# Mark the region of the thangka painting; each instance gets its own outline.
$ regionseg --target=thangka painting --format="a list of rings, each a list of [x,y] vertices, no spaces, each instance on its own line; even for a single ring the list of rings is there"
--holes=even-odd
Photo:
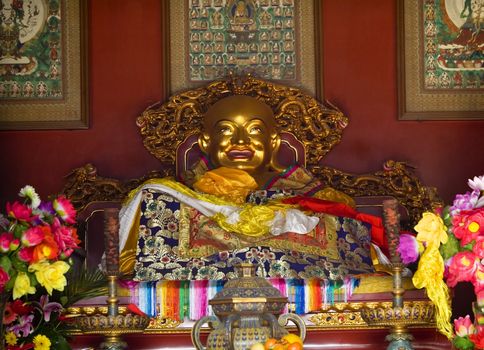
[[[399,69],[400,77],[399,106],[401,119],[484,119],[484,0],[400,0],[399,7],[401,16],[399,25],[400,35],[400,62]]]
[[[475,89],[484,88],[484,0],[426,0],[423,15],[424,27],[424,39],[425,87],[429,89]]]
[[[62,15],[60,1],[52,1],[47,5],[43,0],[20,1],[16,0],[2,0],[0,4],[0,48],[1,52],[0,61],[0,99],[30,99],[41,100],[62,98],[63,92],[62,84],[63,56],[61,45],[63,33],[61,22]]]
[[[1,109],[0,126],[4,128],[55,128],[56,121],[65,126],[69,125],[75,127],[84,119],[80,110],[82,102],[78,94],[81,89],[80,20],[80,11],[79,0],[69,0],[69,2],[61,0],[0,0],[0,97]],[[56,105],[60,108],[42,110],[42,104]]]
[[[249,74],[264,79],[284,82],[291,85],[305,87],[304,79],[308,79],[310,66],[313,70],[311,80],[308,85],[313,93],[315,88],[314,75],[315,64],[314,51],[314,0],[185,0],[185,5],[180,9],[180,1],[172,1],[170,9],[171,30],[172,36],[171,40],[172,48],[180,59],[179,53],[184,51],[185,65],[182,70],[188,87],[227,77],[229,75],[244,75]],[[182,41],[173,38],[173,34],[179,39],[181,30],[185,35]],[[177,66],[173,54],[171,64]],[[184,28],[178,23],[181,15]],[[172,69],[172,78],[177,78]],[[304,62],[309,64],[304,69]],[[180,47],[184,42],[184,50]],[[176,86],[171,90],[177,90]]]

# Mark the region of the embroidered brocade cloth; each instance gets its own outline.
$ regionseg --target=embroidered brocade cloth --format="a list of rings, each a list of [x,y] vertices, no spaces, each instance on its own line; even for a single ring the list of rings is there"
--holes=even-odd
[[[248,237],[224,231],[215,223],[192,208],[179,203],[170,196],[151,189],[144,189],[142,196],[134,279],[138,281],[179,280],[221,280],[234,278],[233,265],[243,261],[248,261],[258,265],[258,276],[277,278],[296,278],[307,279],[311,278],[341,280],[348,276],[374,272],[370,255],[370,233],[371,225],[352,218],[335,216],[322,213],[313,213],[320,218],[317,228],[305,235],[287,233],[277,236]],[[248,197],[248,201],[256,204],[263,203],[266,198],[273,198],[289,194],[280,190],[274,191],[258,191]]]

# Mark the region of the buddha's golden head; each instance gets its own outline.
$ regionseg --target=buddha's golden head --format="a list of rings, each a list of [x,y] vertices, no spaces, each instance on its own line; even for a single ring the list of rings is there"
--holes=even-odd
[[[199,138],[199,144],[202,151],[208,155],[213,165],[217,167],[221,166],[240,169],[252,174],[262,173],[280,168],[274,164],[273,158],[279,147],[280,139],[272,109],[266,104],[253,97],[242,95],[235,95],[219,100],[209,108],[204,116],[204,129]]]

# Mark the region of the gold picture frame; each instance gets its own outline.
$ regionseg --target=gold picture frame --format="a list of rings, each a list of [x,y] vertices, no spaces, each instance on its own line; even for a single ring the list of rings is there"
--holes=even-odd
[[[164,65],[165,74],[164,87],[165,95],[171,95],[224,77],[235,71],[234,75],[242,75],[247,72],[262,79],[284,83],[304,90],[319,99],[323,96],[321,41],[322,37],[320,14],[321,0],[265,0],[261,1],[247,0],[237,2],[246,5],[246,12],[237,20],[236,0],[162,0],[162,10],[165,15],[163,23],[163,31],[168,34],[164,39],[164,49],[170,47]],[[264,64],[264,42],[260,41],[266,31],[261,18],[264,13],[268,19],[267,26],[280,27],[280,40],[266,40],[274,46],[267,50],[267,59],[274,60],[279,55],[279,63]],[[195,49],[192,45],[199,42],[203,45],[211,45],[210,49],[213,53],[205,53],[205,47],[200,48],[200,57],[211,57],[213,61],[198,67],[191,61]],[[225,16],[221,21],[220,28],[225,25],[223,32],[225,36],[220,42],[220,49],[217,53],[217,40],[212,37],[220,34],[215,24],[215,14],[220,17],[221,12]],[[242,53],[231,62],[230,46],[232,41],[236,47],[233,52],[243,48],[245,39],[248,44],[246,58]],[[218,73],[201,77],[198,82],[195,73],[191,75],[194,70],[207,67]],[[204,35],[208,40],[195,41],[198,34]],[[250,23],[250,16],[260,16]],[[256,39],[246,36],[254,33]],[[279,51],[273,51],[280,42]],[[293,32],[288,29],[294,23]],[[280,76],[274,73],[280,68]],[[273,75],[268,78],[268,69]],[[275,13],[278,6],[281,13]],[[260,74],[263,68],[265,76]],[[290,73],[291,68],[296,73]],[[244,62],[242,66],[237,63]]]
[[[466,9],[463,1],[426,0],[398,0],[397,6],[398,10],[398,114],[399,120],[461,120],[484,119],[484,80],[480,77],[484,76],[484,62],[471,58],[483,54],[472,48],[478,43],[464,41],[464,34],[472,35],[473,26],[471,8]]]
[[[19,30],[17,42],[22,50],[14,51],[5,36],[1,37],[4,46],[0,60],[0,129],[5,130],[68,129],[87,129],[89,125],[87,58],[87,0],[59,0],[53,1],[35,0],[27,10],[16,8],[13,1],[11,2],[12,10],[9,18],[4,21],[10,23],[8,31]],[[18,29],[27,23],[33,23],[29,35]],[[23,2],[24,8],[29,2]],[[39,17],[30,21],[33,16]]]

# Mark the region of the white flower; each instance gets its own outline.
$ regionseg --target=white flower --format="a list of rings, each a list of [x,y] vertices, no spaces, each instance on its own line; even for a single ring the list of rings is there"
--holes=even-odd
[[[472,179],[470,179],[468,180],[468,184],[471,189],[480,191],[484,191],[484,175],[480,175],[482,176],[476,176]]]
[[[35,190],[32,186],[28,185],[27,185],[21,189],[18,196],[27,198],[31,201],[31,205],[30,206],[34,209],[35,209],[40,205],[41,201],[39,196],[35,191]]]

